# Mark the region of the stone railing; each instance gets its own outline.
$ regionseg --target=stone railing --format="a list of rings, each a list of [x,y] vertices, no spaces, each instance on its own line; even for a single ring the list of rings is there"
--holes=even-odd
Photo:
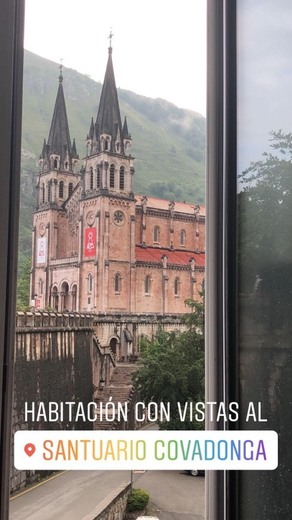
[[[23,329],[35,329],[39,328],[46,329],[50,328],[55,329],[73,328],[72,329],[92,328],[93,322],[93,317],[91,314],[72,312],[61,312],[63,313],[39,311],[31,312],[24,312],[18,311],[16,314],[16,333]]]

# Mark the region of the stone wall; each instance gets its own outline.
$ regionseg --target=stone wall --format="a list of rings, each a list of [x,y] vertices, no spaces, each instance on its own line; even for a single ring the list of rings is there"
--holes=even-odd
[[[109,315],[103,314],[59,313],[39,311],[34,312],[17,312],[16,325],[14,383],[14,397],[12,434],[21,429],[47,430],[92,429],[93,423],[71,421],[68,415],[68,408],[64,408],[63,419],[53,422],[43,416],[34,421],[32,415],[24,416],[25,401],[31,406],[33,402],[36,409],[43,403],[47,407],[48,402],[63,403],[67,401],[87,403],[93,400],[102,379],[106,385],[111,381],[116,361],[135,361],[139,354],[139,345],[143,337],[152,338],[161,327],[166,331],[181,330],[185,328],[181,321],[181,315],[167,315],[118,313]],[[25,471],[17,471],[14,467],[12,454],[11,465],[11,491],[13,492],[46,476],[47,472]]]
[[[18,312],[16,318],[16,330],[14,363],[14,395],[12,433],[20,429],[48,430],[87,429],[92,429],[92,423],[70,420],[66,406],[62,420],[55,422],[48,420],[48,402],[62,403],[69,401],[86,403],[93,400],[94,387],[98,385],[102,369],[109,379],[114,367],[113,357],[108,353],[103,352],[93,331],[93,316],[78,313]],[[13,464],[13,448],[12,450],[11,471],[11,491],[15,492],[26,485],[46,476],[47,472],[23,471],[17,471]],[[25,403],[28,403],[28,409],[37,411],[41,403],[44,403],[47,417],[42,414],[37,421],[30,413],[25,417]],[[12,434],[12,447],[14,437]]]
[[[131,490],[131,486],[130,482],[122,484],[111,492],[103,501],[99,503],[95,510],[81,519],[82,520],[123,520],[126,510],[127,503],[127,499],[129,495]]]
[[[114,355],[118,361],[125,361],[135,359],[139,354],[141,339],[145,337],[151,340],[160,328],[168,332],[176,330],[185,331],[185,326],[182,322],[182,314],[173,315],[175,314],[163,315],[150,313],[148,314],[112,313],[110,314],[98,314],[94,316],[93,324],[95,332],[102,348],[106,350],[110,345],[115,345]]]

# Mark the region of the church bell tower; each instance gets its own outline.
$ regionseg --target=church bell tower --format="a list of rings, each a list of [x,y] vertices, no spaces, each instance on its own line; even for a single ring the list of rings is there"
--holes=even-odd
[[[37,308],[44,308],[51,304],[51,280],[50,272],[52,268],[52,262],[56,262],[60,258],[66,256],[64,248],[64,241],[60,240],[60,229],[66,216],[65,203],[70,197],[80,180],[80,175],[77,171],[79,160],[76,148],[75,139],[71,142],[63,86],[62,66],[60,66],[59,82],[48,140],[44,140],[42,151],[39,158],[39,171],[37,185],[37,204],[33,219],[33,237],[32,242],[33,246],[30,299],[30,304]]]
[[[134,175],[133,158],[129,152],[131,140],[126,117],[122,122],[114,73],[112,57],[111,34],[108,52],[108,60],[96,120],[92,118],[87,139],[87,151],[82,170],[82,187],[81,210],[83,226],[83,275],[88,281],[87,290],[83,292],[81,308],[87,305],[87,309],[93,309],[93,304],[96,312],[113,312],[130,311],[133,301],[131,291],[131,280],[135,258],[135,202],[133,188],[133,179]]]

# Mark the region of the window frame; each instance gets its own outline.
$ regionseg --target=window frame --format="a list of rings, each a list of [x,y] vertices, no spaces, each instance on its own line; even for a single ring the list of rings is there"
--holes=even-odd
[[[14,0],[1,0],[0,39],[0,68],[5,71],[5,81],[0,82],[0,109],[2,124],[0,130],[0,147],[2,162],[1,188],[2,198],[0,209],[0,235],[2,247],[0,261],[0,293],[2,302],[0,316],[0,383],[1,391],[0,414],[1,425],[0,448],[0,473],[1,485],[0,516],[1,520],[7,520],[9,515],[9,488],[11,437],[12,396],[13,388],[13,363],[15,339],[15,323],[17,278],[15,274],[17,270],[20,185],[21,131],[22,103],[23,64],[24,12],[24,1]]]
[[[237,309],[236,290],[237,284],[236,259],[236,229],[237,225],[236,198],[237,147],[236,51],[236,1],[216,0],[208,0],[207,5],[207,141],[207,191],[206,204],[207,208],[206,231],[206,287],[205,291],[206,313],[206,370],[206,401],[228,402],[239,400],[237,323]],[[208,471],[206,477],[206,517],[215,520],[235,520],[239,519],[238,472],[218,471]],[[206,429],[235,429],[236,423],[212,423],[207,416]]]
[[[236,349],[232,352],[228,345],[235,347],[235,320],[232,325],[235,292],[229,282],[236,282],[235,267],[229,260],[224,266],[228,252],[235,252],[235,208],[230,195],[234,194],[235,168],[232,175],[231,167],[236,161],[236,102],[235,98],[236,86],[235,68],[236,64],[236,0],[208,0],[208,94],[207,133],[208,147],[207,168],[208,172],[207,193],[208,218],[207,225],[206,331],[209,344],[209,351],[206,362],[206,375],[214,377],[207,387],[207,400],[221,400],[223,389],[227,398],[236,396],[235,369],[232,376],[228,367],[237,368]],[[1,48],[0,59],[1,69],[5,71],[6,81],[0,85],[0,103],[3,120],[0,143],[5,176],[2,180],[3,201],[1,206],[0,233],[3,249],[1,257],[0,293],[2,297],[1,322],[1,369],[2,393],[1,420],[4,434],[1,438],[1,520],[8,519],[10,448],[11,441],[10,422],[12,403],[12,360],[15,332],[16,282],[15,275],[17,260],[18,215],[20,174],[20,141],[23,57],[24,2],[16,0],[1,0],[2,10],[0,38]],[[238,518],[237,495],[230,493],[236,484],[235,472],[232,472],[233,487],[227,473],[217,471],[207,475],[206,519],[221,520]],[[219,354],[218,363],[211,362],[213,354]],[[227,381],[223,382],[223,367],[227,370]],[[227,354],[232,354],[229,362]],[[225,323],[224,314],[228,317]]]

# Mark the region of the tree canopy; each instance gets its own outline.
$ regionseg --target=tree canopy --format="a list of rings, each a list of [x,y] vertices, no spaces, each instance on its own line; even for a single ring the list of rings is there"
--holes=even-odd
[[[253,291],[257,274],[261,280],[263,295],[273,303],[274,317],[285,319],[288,310],[287,305],[283,310],[283,301],[291,301],[292,287],[291,274],[292,244],[292,133],[285,134],[280,130],[271,134],[271,144],[272,152],[264,152],[262,160],[253,163],[240,175],[243,188],[238,197],[239,235],[239,262],[241,277],[244,282],[244,290]]]
[[[264,152],[262,160],[252,163],[241,175],[243,190],[238,194],[240,295],[239,302],[241,306],[239,331],[241,348],[240,353],[240,367],[243,390],[241,397],[243,408],[256,397],[266,411],[269,429],[279,432],[279,468],[274,472],[253,472],[245,481],[246,496],[251,497],[244,504],[246,518],[285,519],[291,516],[285,494],[285,486],[291,475],[292,456],[291,452],[292,388],[291,316],[292,308],[292,161],[292,133],[285,134],[280,130],[271,134],[271,152]],[[260,293],[255,293],[255,280],[257,275],[260,279],[261,287]],[[257,494],[251,493],[252,489],[257,489]]]
[[[144,339],[141,346],[141,357],[138,369],[134,375],[134,383],[145,403],[154,402],[170,403],[171,421],[159,425],[164,429],[192,429],[197,425],[188,417],[183,423],[179,415],[177,403],[183,404],[197,401],[204,401],[204,303],[188,300],[187,304],[191,307],[191,312],[185,316],[186,330],[182,332],[177,331],[171,332],[159,331],[152,340]]]

